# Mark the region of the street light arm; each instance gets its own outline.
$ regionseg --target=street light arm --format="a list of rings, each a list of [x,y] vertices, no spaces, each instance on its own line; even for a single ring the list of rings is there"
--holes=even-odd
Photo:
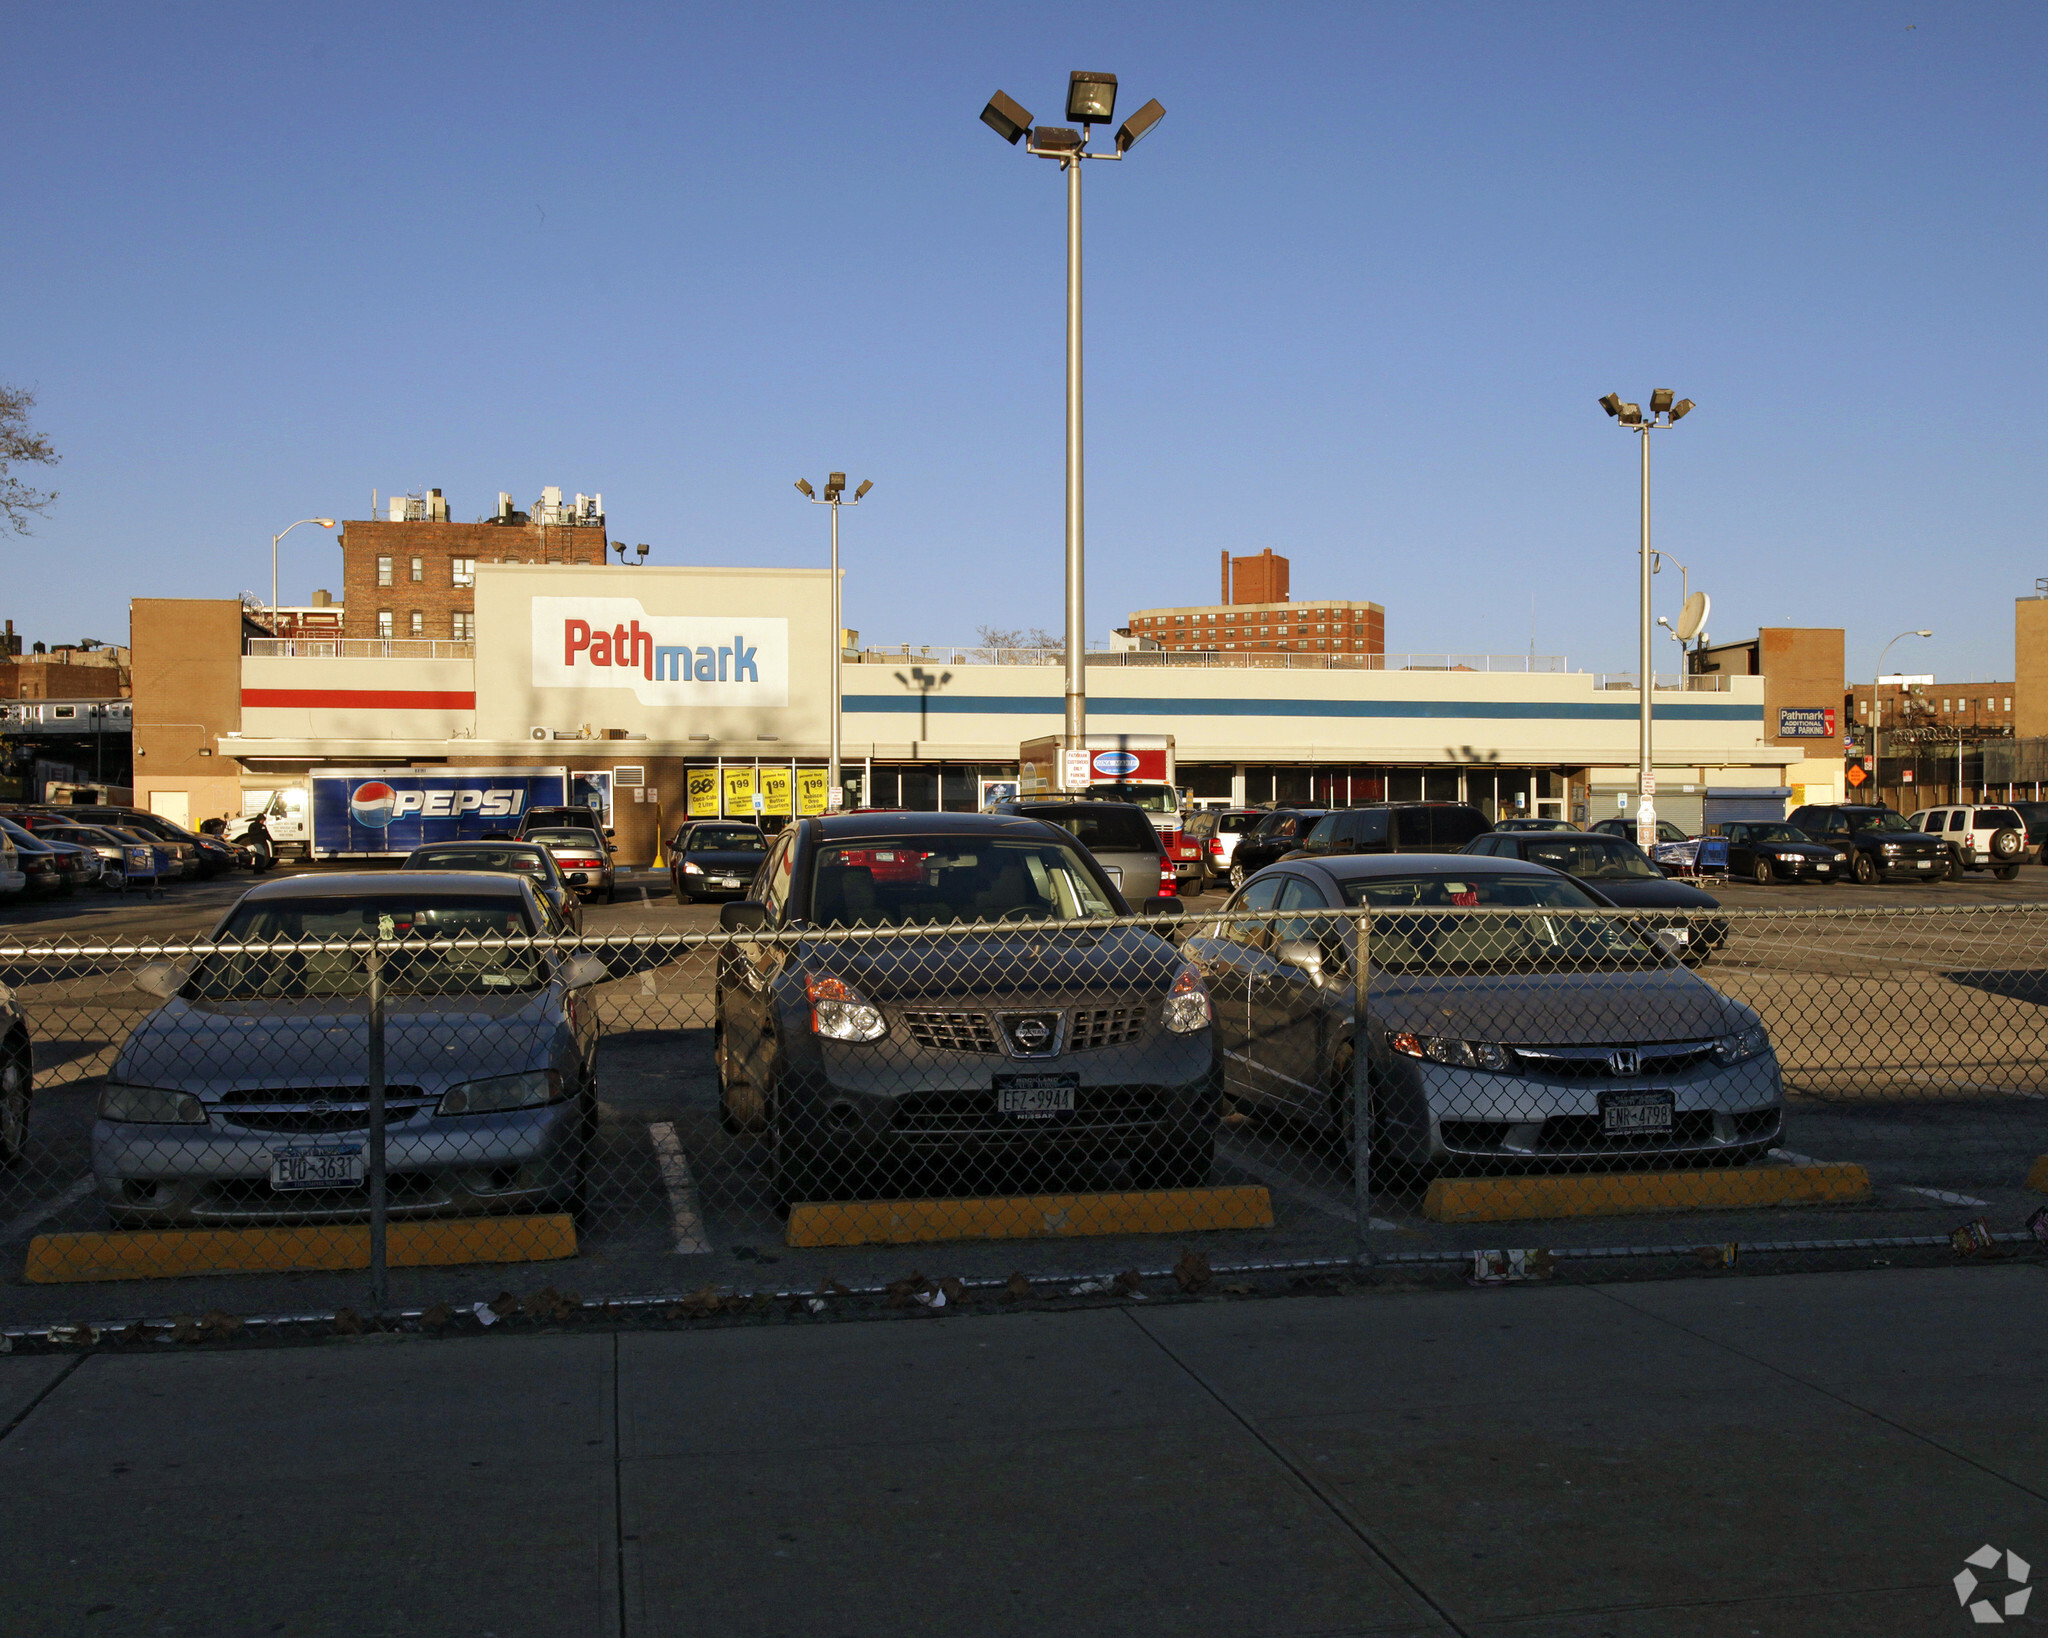
[[[336,526],[336,519],[321,517],[311,517],[298,520],[273,536],[272,571],[272,601],[270,606],[272,635],[276,636],[278,602],[278,549],[280,541],[295,528],[307,523],[330,529]]]

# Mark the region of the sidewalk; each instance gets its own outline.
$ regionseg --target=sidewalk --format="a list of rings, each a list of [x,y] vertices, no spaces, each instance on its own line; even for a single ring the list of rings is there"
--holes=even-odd
[[[862,1638],[905,1634],[1511,1634],[1518,1638],[1692,1638],[1726,1634],[1877,1638],[1977,1631],[1951,1585],[1966,1555],[1989,1543],[2048,1568],[2048,1269],[2031,1265],[1438,1293],[1388,1293],[681,1332],[430,1340],[379,1336],[310,1347],[142,1356],[1,1358],[0,1635],[555,1637],[616,1633]]]

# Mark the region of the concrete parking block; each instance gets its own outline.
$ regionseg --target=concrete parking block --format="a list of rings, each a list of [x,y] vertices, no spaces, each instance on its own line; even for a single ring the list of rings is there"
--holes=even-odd
[[[1263,1186],[1242,1185],[1168,1190],[1001,1197],[796,1204],[790,1209],[785,1242],[793,1247],[928,1243],[945,1241],[1175,1233],[1272,1227],[1274,1220],[1269,1191]]]
[[[1685,1171],[1484,1178],[1440,1178],[1430,1181],[1423,1203],[1424,1216],[1441,1223],[1503,1222],[1852,1203],[1870,1198],[1870,1177],[1861,1165],[1812,1165],[1701,1169]]]
[[[190,1275],[367,1269],[370,1264],[370,1231],[366,1224],[179,1230],[138,1230],[37,1235],[30,1243],[23,1277],[31,1283],[63,1283],[181,1277]],[[578,1254],[574,1217],[561,1213],[390,1223],[387,1232],[388,1267],[436,1267],[563,1260]]]
[[[1214,1408],[1173,1427],[953,1439],[935,1443],[829,1444],[764,1463],[750,1453],[629,1460],[622,1467],[626,1628],[633,1633],[762,1638],[825,1632],[836,1638],[900,1638],[906,1631],[1025,1638],[1060,1632],[1187,1638],[1202,1634],[1440,1634],[1450,1630],[1351,1533],[1224,1414]]]

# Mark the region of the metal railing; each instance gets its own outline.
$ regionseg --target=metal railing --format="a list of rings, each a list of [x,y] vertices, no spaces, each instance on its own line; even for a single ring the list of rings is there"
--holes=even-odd
[[[442,660],[473,660],[474,640],[439,640],[402,638],[271,638],[245,638],[244,653],[248,657],[279,658]]]
[[[1091,666],[1209,669],[1257,669],[1399,671],[1449,671],[1560,674],[1570,671],[1566,657],[1549,655],[1427,654],[1363,654],[1306,650],[1272,652],[1224,649],[1155,650],[1089,649],[1085,662]],[[845,653],[846,663],[878,665],[929,662],[958,666],[1060,666],[1065,652],[1057,648],[993,648],[972,646],[904,645],[893,649],[867,649]]]

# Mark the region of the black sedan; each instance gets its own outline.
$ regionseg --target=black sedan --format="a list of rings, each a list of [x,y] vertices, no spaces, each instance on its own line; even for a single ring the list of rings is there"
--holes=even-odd
[[[1847,850],[1815,841],[1810,835],[1783,822],[1732,822],[1719,827],[1728,844],[1728,872],[1730,877],[1745,876],[1760,886],[1781,881],[1840,882],[1851,878],[1851,857]]]
[[[721,927],[786,935],[729,942],[719,954],[714,1045],[725,1129],[765,1133],[779,1202],[864,1195],[1011,1194],[1049,1167],[1146,1189],[1202,1184],[1213,1162],[1221,1084],[1203,975],[1174,945],[1143,925],[1103,925],[1130,908],[1087,851],[1063,828],[1026,817],[935,813],[804,818],[779,834],[757,879],[762,897],[724,906]],[[1178,915],[1179,900],[1154,896],[1143,907],[1149,914]]]
[[[1728,925],[1724,917],[1702,915],[1720,909],[1719,901],[1698,888],[1672,880],[1632,842],[1602,833],[1495,832],[1475,839],[1462,852],[1497,858],[1516,858],[1551,868],[1580,882],[1605,902],[1622,909],[1681,912],[1654,922],[1659,934],[1690,965],[1702,964],[1727,939]]]
[[[703,820],[684,825],[668,843],[668,859],[673,895],[679,905],[714,896],[737,898],[747,892],[768,851],[767,837],[758,826],[726,820]]]

